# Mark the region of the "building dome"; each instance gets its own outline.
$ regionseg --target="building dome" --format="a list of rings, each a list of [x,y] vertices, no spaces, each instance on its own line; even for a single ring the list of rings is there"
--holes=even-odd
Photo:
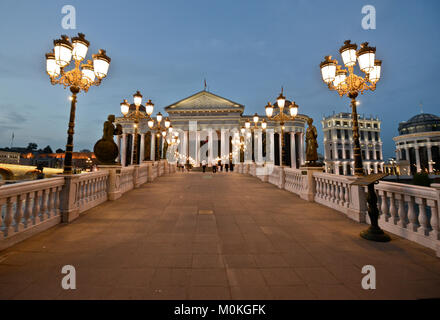
[[[440,117],[432,114],[425,113],[421,113],[411,118],[405,122],[401,122],[398,127],[399,135],[404,135],[408,134],[425,132],[440,131]]]

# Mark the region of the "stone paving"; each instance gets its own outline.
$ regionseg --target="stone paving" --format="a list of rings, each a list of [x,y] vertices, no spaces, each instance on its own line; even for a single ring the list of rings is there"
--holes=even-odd
[[[366,227],[329,208],[302,200],[297,196],[251,177],[232,173],[179,173],[158,178],[155,182],[129,192],[117,201],[107,202],[87,212],[72,224],[57,226],[0,253],[0,299],[412,299],[440,297],[440,261],[431,250],[395,236],[391,243],[373,243],[360,238],[358,233]],[[76,269],[77,290],[66,290],[61,289],[61,267],[72,264]],[[377,289],[365,291],[361,287],[363,265],[374,265],[377,275]]]

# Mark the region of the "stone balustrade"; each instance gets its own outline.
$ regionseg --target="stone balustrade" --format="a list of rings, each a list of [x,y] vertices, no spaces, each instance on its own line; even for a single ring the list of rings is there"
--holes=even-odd
[[[165,159],[158,162],[145,162],[141,164],[127,167],[115,166],[101,166],[98,171],[94,172],[71,175],[62,175],[58,177],[0,186],[0,251],[36,234],[62,222],[70,222],[74,220],[82,213],[108,200],[116,200],[124,193],[147,182],[152,182],[159,174],[176,172],[175,164],[169,164]]]
[[[39,180],[7,185],[0,187],[0,238],[0,250],[16,243],[38,232],[57,224],[61,222],[60,209],[60,196],[64,183],[64,177],[59,177]]]
[[[302,174],[301,170],[289,168],[285,168],[284,170],[285,174],[285,178],[284,189],[293,193],[300,195],[304,190],[306,183],[305,178],[306,180],[306,176]]]
[[[385,230],[434,250],[440,258],[440,231],[439,227],[440,203],[440,184],[432,184],[430,188],[411,185],[380,181],[375,187],[378,198],[378,207],[380,212],[379,225]],[[345,176],[323,173],[322,168],[310,167],[303,167],[299,169],[285,168],[278,166],[273,166],[273,170],[270,165],[263,167],[256,167],[256,175],[264,182],[264,177],[268,177],[267,181],[281,189],[294,193],[308,201],[313,201],[341,212],[357,222],[370,224],[366,201],[367,188],[352,184],[358,178],[353,176]],[[238,170],[239,173],[245,173],[245,170]]]
[[[434,184],[430,187],[415,186],[404,184],[381,181],[375,188],[378,194],[378,206],[380,213],[379,224],[383,229],[423,245],[439,252],[439,218],[440,188],[440,184]]]

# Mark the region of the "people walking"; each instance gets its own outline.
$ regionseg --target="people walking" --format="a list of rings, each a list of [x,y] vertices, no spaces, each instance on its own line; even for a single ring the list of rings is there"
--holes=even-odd
[[[214,160],[212,164],[212,172],[215,173],[217,172],[217,164],[215,160]]]
[[[205,173],[206,169],[206,161],[204,160],[202,160],[202,165],[203,173]]]

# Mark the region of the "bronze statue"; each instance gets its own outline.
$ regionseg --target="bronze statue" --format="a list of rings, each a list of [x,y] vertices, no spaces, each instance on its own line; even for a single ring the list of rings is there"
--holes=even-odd
[[[112,136],[122,134],[122,127],[120,124],[114,125],[115,117],[114,115],[109,115],[108,120],[104,122],[103,131],[103,137],[95,144],[94,148],[94,152],[96,157],[101,164],[116,164],[115,159],[118,157],[119,153],[118,147],[114,141]]]
[[[308,127],[306,133],[306,159],[307,165],[312,166],[317,166],[316,161],[318,160],[317,147],[318,149],[317,136],[317,130],[315,126],[313,124],[313,120],[312,118],[308,118],[307,123],[308,121]]]

